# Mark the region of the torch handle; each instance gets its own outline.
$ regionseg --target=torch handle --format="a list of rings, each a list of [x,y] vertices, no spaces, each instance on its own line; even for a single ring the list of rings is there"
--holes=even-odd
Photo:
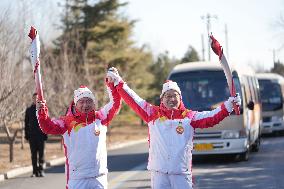
[[[240,108],[234,101],[233,105],[234,111],[236,115],[240,115]]]
[[[38,66],[35,73],[35,81],[36,87],[37,97],[39,101],[44,101],[43,92],[41,78],[40,70],[40,66]],[[39,65],[39,62],[38,63]]]

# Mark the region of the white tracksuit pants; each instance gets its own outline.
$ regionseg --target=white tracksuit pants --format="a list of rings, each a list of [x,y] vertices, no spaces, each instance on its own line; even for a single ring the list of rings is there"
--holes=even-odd
[[[107,189],[107,175],[101,175],[103,176],[93,177],[95,178],[78,179],[73,179],[68,181],[68,189]]]
[[[154,171],[151,171],[151,188],[154,189],[193,189],[192,183],[192,179],[190,175],[181,174],[177,175],[170,174],[166,174]]]

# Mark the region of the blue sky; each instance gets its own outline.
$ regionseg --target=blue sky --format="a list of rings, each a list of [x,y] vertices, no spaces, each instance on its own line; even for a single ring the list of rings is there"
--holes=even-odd
[[[208,13],[212,15],[217,15],[219,19],[212,19],[211,24],[211,30],[215,36],[223,46],[225,54],[229,50],[229,61],[234,64],[259,66],[268,69],[272,67],[273,58],[272,49],[279,49],[284,43],[284,28],[277,26],[277,22],[282,14],[284,18],[284,0],[173,0],[120,0],[123,2],[129,2],[128,6],[121,11],[131,19],[137,20],[134,30],[134,34],[133,38],[139,45],[148,44],[155,55],[165,51],[169,51],[170,55],[181,59],[190,44],[201,54],[201,33],[205,38],[205,42],[207,42],[207,34],[205,21],[200,18]],[[30,0],[21,1],[0,0],[0,11],[8,9],[13,12],[16,19],[22,19],[23,11],[19,11],[25,6],[26,14],[29,18],[26,22],[26,28],[30,25],[35,25],[38,29],[44,41],[49,41],[56,36],[59,32],[54,25],[59,19],[60,11],[57,5],[58,0],[47,1],[41,0],[34,1]],[[284,63],[284,47],[276,52],[276,58]],[[225,43],[225,23],[228,27],[228,49]],[[211,54],[211,60],[218,61],[217,57]],[[207,44],[205,44],[205,57],[207,60]],[[63,3],[65,1],[58,1]]]
[[[208,14],[217,15],[219,19],[212,19],[211,24],[211,30],[214,35],[225,48],[225,24],[227,24],[228,30],[228,40],[229,58],[233,63],[247,65],[247,64],[258,65],[267,69],[273,66],[273,60],[272,49],[279,49],[284,43],[284,28],[277,27],[277,22],[281,14],[284,16],[284,1],[278,0],[197,0],[128,0],[129,4],[124,13],[137,20],[135,31],[135,39],[141,44],[146,43],[150,45],[155,54],[168,50],[172,56],[179,58],[183,56],[189,45],[192,45],[198,51],[200,56],[202,47],[201,42],[201,34],[204,34],[207,41],[207,34],[206,25],[200,16]],[[284,60],[284,49],[276,52],[276,59]],[[207,60],[207,45],[205,45],[205,57]],[[217,58],[211,54],[211,60],[217,60]]]

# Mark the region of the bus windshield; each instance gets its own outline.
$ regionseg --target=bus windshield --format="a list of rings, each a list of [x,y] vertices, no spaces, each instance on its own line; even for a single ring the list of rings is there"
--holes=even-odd
[[[276,82],[271,80],[259,80],[260,90],[260,91],[262,102],[263,111],[273,111],[281,109],[283,105],[282,105],[283,103],[282,94],[280,85]]]
[[[169,79],[177,82],[182,92],[182,99],[186,107],[186,108],[199,111],[211,110],[219,106],[223,102],[228,99],[230,95],[229,90],[225,76],[223,71],[210,71],[204,70],[206,71],[195,71],[176,73],[172,74]]]

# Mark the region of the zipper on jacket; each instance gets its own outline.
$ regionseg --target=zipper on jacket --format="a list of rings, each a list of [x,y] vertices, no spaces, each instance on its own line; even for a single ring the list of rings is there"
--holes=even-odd
[[[174,110],[172,110],[171,115],[171,120],[173,120],[173,116]]]

